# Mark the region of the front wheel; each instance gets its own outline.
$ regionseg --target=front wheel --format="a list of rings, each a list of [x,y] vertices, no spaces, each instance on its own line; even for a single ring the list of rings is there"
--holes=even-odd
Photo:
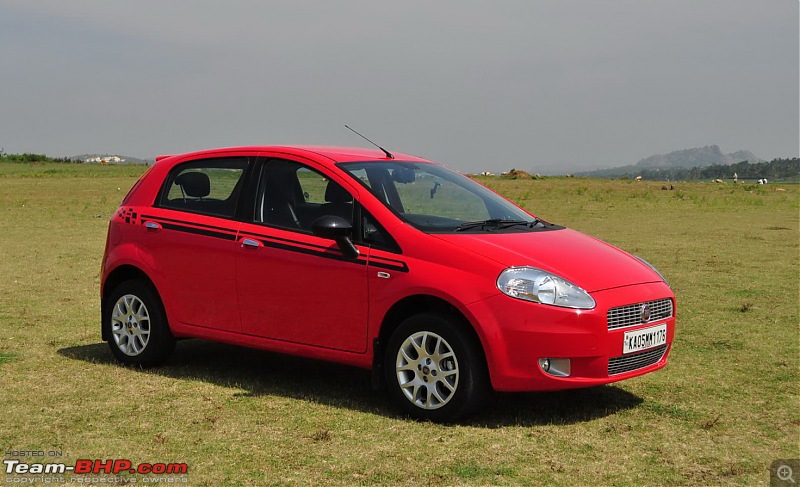
[[[411,415],[419,419],[443,422],[455,421],[479,409],[487,397],[490,389],[483,355],[475,338],[469,334],[452,317],[433,313],[423,313],[409,318],[402,322],[390,339],[386,351],[385,362],[386,380],[391,394]]]
[[[150,366],[164,361],[174,349],[175,340],[170,330],[162,304],[155,290],[148,284],[138,280],[130,280],[122,283],[115,288],[109,296],[103,314],[103,324],[106,328],[110,350],[120,362],[131,365]]]

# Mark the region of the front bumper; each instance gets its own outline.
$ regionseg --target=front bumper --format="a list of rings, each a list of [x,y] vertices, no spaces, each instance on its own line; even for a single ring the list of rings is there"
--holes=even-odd
[[[493,388],[499,391],[542,391],[594,386],[614,382],[641,375],[666,366],[675,330],[675,306],[673,293],[665,283],[650,283],[611,289],[592,293],[597,305],[593,310],[573,310],[519,300],[500,294],[474,303],[467,308],[475,322],[485,351]],[[671,317],[609,330],[607,316],[608,309],[666,298],[673,300],[673,313]],[[628,354],[623,354],[623,335],[627,332],[661,324],[667,325],[667,338],[665,346]],[[570,358],[571,369],[568,377],[554,376],[543,371],[539,364],[541,358]]]

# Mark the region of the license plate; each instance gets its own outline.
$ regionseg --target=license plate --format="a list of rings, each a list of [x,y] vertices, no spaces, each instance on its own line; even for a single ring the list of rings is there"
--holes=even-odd
[[[623,345],[623,354],[626,354],[650,349],[667,343],[667,324],[660,325],[627,332],[624,334]]]

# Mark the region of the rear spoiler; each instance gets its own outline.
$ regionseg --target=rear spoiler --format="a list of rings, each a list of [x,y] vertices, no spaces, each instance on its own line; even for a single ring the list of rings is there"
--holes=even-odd
[[[160,155],[155,157],[155,162],[158,162],[163,159],[169,158],[174,156],[176,154],[168,154],[166,155]]]

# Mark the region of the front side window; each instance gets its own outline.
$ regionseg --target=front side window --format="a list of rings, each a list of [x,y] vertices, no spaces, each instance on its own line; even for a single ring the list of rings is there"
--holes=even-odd
[[[423,231],[433,233],[460,231],[466,232],[497,231],[527,231],[551,228],[481,185],[462,175],[437,164],[395,161],[371,161],[339,164],[341,168],[362,184],[402,220]]]
[[[278,159],[267,161],[263,169],[256,200],[255,222],[288,229],[311,232],[311,223],[317,218],[324,215],[339,216],[353,224],[353,196],[340,185],[317,171],[293,161]]]
[[[220,159],[207,159],[185,163],[175,167],[169,175],[162,190],[159,205],[160,207],[229,218],[234,216],[243,180],[243,176],[248,164],[248,158],[222,158]]]

